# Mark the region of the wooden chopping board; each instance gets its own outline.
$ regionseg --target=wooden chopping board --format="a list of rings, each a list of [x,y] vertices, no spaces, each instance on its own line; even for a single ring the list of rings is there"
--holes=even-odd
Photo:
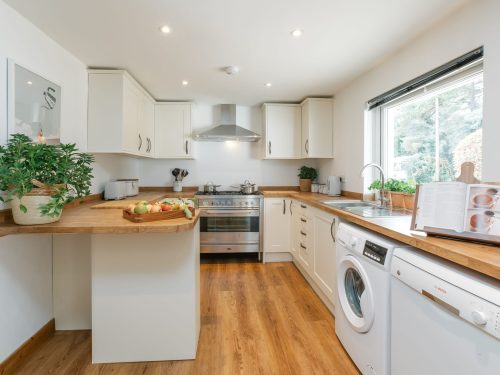
[[[116,200],[98,204],[91,207],[93,209],[126,209],[129,205],[134,204],[142,200],[137,198],[136,198],[134,199]]]

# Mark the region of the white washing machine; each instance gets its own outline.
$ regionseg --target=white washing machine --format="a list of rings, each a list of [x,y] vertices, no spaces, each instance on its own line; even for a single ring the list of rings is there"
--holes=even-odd
[[[337,336],[360,371],[366,375],[386,375],[390,373],[390,306],[391,256],[396,247],[407,247],[398,242],[349,224],[341,223],[338,229],[336,255],[337,283],[338,290],[335,317],[335,327]]]

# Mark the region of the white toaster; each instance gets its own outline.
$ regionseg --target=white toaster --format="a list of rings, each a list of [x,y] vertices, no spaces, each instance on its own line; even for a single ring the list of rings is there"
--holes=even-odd
[[[125,199],[127,195],[127,183],[124,181],[111,181],[107,183],[106,183],[104,195],[104,199],[107,200],[116,200]]]

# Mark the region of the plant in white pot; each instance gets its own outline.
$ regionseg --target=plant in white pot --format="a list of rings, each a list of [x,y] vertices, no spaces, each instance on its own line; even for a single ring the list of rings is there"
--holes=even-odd
[[[59,220],[65,204],[76,198],[88,195],[90,191],[92,172],[91,163],[95,160],[91,154],[78,152],[75,144],[64,144],[52,145],[33,143],[30,138],[22,134],[14,134],[5,146],[0,146],[0,190],[6,192],[0,200],[4,202],[12,201],[12,212],[14,220],[17,224],[25,225],[50,223]]]

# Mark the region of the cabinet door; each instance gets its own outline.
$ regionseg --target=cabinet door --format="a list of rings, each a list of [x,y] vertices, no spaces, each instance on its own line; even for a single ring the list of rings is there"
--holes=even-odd
[[[314,242],[313,279],[332,303],[335,303],[336,281],[336,249],[335,244],[336,228],[338,225],[338,218],[332,215],[327,214],[320,211],[315,211],[313,223],[314,227]]]
[[[265,157],[268,159],[293,159],[301,157],[300,151],[301,131],[301,108],[299,105],[285,104],[264,104],[264,111],[265,133]]]
[[[142,103],[139,91],[133,84],[126,79],[124,79],[123,90],[123,148],[125,152],[136,154],[140,154],[145,147],[145,140],[142,135],[140,135],[138,126]]]
[[[141,150],[141,154],[145,156],[152,157],[154,156],[154,104],[147,98],[144,95],[142,98],[140,111],[139,122],[139,133],[143,139],[145,143]]]
[[[290,252],[290,217],[289,208],[290,200],[288,199],[272,198],[266,198],[264,201],[264,252]]]
[[[154,138],[155,146],[155,156],[159,158],[191,158],[191,104],[166,104],[164,103],[155,105],[155,134]]]
[[[302,105],[302,156],[309,158],[329,158],[333,157],[333,101],[330,99],[307,99]]]

